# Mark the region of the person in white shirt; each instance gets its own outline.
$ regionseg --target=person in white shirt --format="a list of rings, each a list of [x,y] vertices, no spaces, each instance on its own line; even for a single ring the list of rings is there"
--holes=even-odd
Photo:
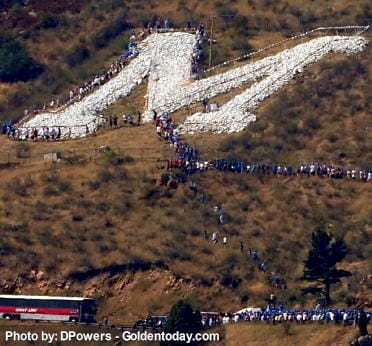
[[[215,245],[218,241],[217,232],[213,232],[212,237],[212,241]]]

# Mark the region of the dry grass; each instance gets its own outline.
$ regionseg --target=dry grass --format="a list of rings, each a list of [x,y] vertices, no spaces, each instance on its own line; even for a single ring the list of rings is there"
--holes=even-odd
[[[284,345],[300,345],[309,346],[322,345],[339,346],[348,344],[356,337],[357,333],[355,329],[351,327],[345,328],[341,326],[319,325],[298,325],[292,324],[288,326],[284,324],[274,326],[263,324],[248,324],[240,323],[235,325],[229,325],[225,328],[226,338],[226,346],[232,345],[241,346],[245,345],[253,346],[257,345],[262,346],[270,345],[275,346]]]

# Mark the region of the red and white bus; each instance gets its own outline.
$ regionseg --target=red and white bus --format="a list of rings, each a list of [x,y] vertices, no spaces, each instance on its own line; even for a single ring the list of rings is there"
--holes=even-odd
[[[94,299],[81,297],[38,296],[13,295],[0,295],[0,317],[7,319],[16,319],[21,320],[28,319],[35,320],[58,321],[91,322],[95,321],[96,308]]]

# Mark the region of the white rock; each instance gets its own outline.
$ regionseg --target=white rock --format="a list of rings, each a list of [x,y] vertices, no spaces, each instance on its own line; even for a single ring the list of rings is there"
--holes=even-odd
[[[154,34],[150,36],[139,45],[139,55],[135,58],[115,77],[80,101],[57,113],[42,113],[25,123],[24,128],[62,127],[62,137],[68,137],[70,131],[72,139],[82,137],[94,131],[102,120],[96,115],[120,98],[127,96],[149,74],[148,92],[145,96],[148,111],[144,114],[144,121],[152,121],[151,110],[172,112],[196,102],[222,94],[249,83],[254,83],[249,88],[223,105],[216,111],[208,113],[197,113],[190,116],[178,128],[180,133],[195,133],[201,131],[211,131],[219,133],[240,131],[257,118],[251,113],[261,102],[293,79],[297,73],[302,73],[305,67],[332,52],[350,54],[362,51],[368,43],[362,36],[328,36],[317,38],[265,58],[208,78],[190,82],[191,56],[195,39],[193,35],[187,33],[173,32],[175,33]]]

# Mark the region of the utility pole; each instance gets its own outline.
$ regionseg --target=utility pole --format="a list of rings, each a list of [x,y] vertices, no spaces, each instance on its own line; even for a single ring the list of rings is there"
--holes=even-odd
[[[212,52],[213,36],[213,29],[214,17],[212,13],[211,14],[211,22],[210,37],[209,54],[209,65],[208,63],[209,68],[211,68],[212,60]]]

